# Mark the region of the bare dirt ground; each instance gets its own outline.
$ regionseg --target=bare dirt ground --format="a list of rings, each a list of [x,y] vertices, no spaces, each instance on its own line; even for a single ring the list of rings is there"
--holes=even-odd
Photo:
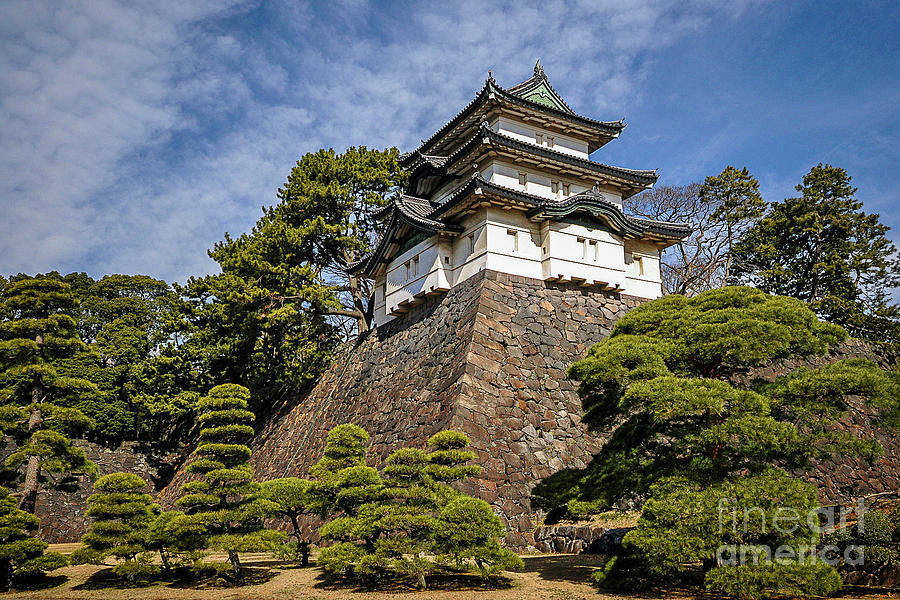
[[[315,599],[336,600],[433,600],[437,599],[470,600],[609,600],[675,598],[686,600],[697,597],[687,590],[673,590],[655,594],[633,595],[602,593],[590,583],[590,575],[603,561],[596,555],[545,555],[523,556],[525,571],[520,573],[509,573],[507,579],[494,587],[484,588],[477,578],[454,578],[428,577],[429,591],[420,592],[403,585],[390,589],[374,591],[330,584],[323,579],[321,571],[313,565],[306,568],[285,568],[264,554],[242,554],[242,561],[248,568],[248,584],[239,587],[203,582],[162,582],[139,588],[126,588],[112,575],[110,566],[82,565],[54,571],[40,589],[19,590],[8,594],[0,594],[0,598],[51,600],[297,600]],[[898,596],[871,592],[861,595],[848,590],[846,597],[886,598]],[[53,550],[69,552],[78,544],[54,545]]]

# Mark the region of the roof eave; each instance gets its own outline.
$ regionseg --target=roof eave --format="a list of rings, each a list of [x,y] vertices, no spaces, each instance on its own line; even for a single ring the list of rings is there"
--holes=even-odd
[[[594,144],[588,148],[592,152],[607,142],[619,136],[626,124],[623,120],[606,122],[594,120],[574,113],[569,113],[519,97],[498,86],[491,76],[482,88],[468,105],[461,110],[457,115],[426,140],[415,150],[400,156],[400,165],[407,168],[418,154],[426,154],[426,150],[430,148],[443,137],[464,121],[484,102],[498,99],[510,101],[544,113],[577,123],[588,128],[603,132],[609,139],[603,141],[594,139]]]

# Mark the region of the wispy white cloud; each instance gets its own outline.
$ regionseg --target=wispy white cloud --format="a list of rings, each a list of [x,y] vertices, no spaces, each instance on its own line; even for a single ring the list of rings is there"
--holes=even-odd
[[[0,138],[0,272],[85,269],[94,272],[144,272],[174,280],[214,268],[204,252],[227,230],[237,234],[249,228],[299,155],[325,145],[339,148],[354,145],[413,147],[471,99],[491,68],[502,85],[511,85],[528,76],[537,57],[572,105],[596,118],[620,118],[630,103],[639,102],[657,55],[689,36],[700,35],[713,19],[736,19],[749,3],[649,1],[484,3],[473,0],[382,9],[363,1],[332,4],[171,3],[166,6],[111,2],[4,4],[0,10]]]

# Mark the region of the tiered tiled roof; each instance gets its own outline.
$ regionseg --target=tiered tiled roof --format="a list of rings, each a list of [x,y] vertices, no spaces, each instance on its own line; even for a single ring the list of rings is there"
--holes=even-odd
[[[577,115],[555,90],[538,62],[531,78],[508,89],[500,88],[491,75],[477,95],[465,108],[414,151],[401,157],[401,165],[411,172],[409,189],[377,212],[376,217],[384,222],[382,232],[373,252],[348,268],[352,272],[374,275],[380,264],[387,262],[417,234],[456,235],[463,230],[456,220],[475,206],[492,204],[521,209],[533,221],[564,218],[575,213],[586,214],[600,221],[612,232],[625,238],[646,238],[669,244],[688,235],[691,227],[683,224],[652,221],[624,214],[618,204],[608,201],[597,188],[563,199],[550,199],[488,182],[477,169],[450,194],[438,203],[421,196],[433,197],[437,190],[457,181],[479,163],[500,156],[541,169],[556,169],[577,179],[613,187],[624,199],[652,186],[658,179],[657,171],[628,169],[600,163],[493,131],[487,122],[492,116],[505,113],[587,141],[589,153],[618,136],[625,127],[624,121],[598,121]]]
[[[576,167],[592,180],[610,184],[621,189],[622,196],[626,198],[652,186],[658,178],[658,173],[654,170],[635,170],[600,163],[520,140],[493,130],[483,121],[478,130],[463,144],[449,156],[439,157],[419,155],[412,165],[411,190],[421,176],[448,175],[457,173],[459,169],[458,165],[478,161],[481,154],[501,152],[520,158],[538,157],[561,166]]]

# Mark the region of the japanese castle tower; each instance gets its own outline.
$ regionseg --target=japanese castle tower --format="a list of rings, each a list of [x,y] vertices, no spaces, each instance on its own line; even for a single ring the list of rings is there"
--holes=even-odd
[[[652,221],[623,214],[622,200],[653,186],[659,175],[654,171],[627,169],[591,161],[589,155],[620,135],[626,124],[622,121],[598,121],[576,114],[552,87],[539,61],[531,78],[505,90],[490,76],[472,102],[414,151],[401,157],[401,165],[411,173],[407,191],[375,215],[383,221],[383,231],[373,252],[349,268],[352,272],[375,280],[374,318],[376,326],[387,322],[430,295],[444,293],[484,269],[546,281],[564,281],[648,299],[661,296],[660,251],[690,234],[686,224]]]

